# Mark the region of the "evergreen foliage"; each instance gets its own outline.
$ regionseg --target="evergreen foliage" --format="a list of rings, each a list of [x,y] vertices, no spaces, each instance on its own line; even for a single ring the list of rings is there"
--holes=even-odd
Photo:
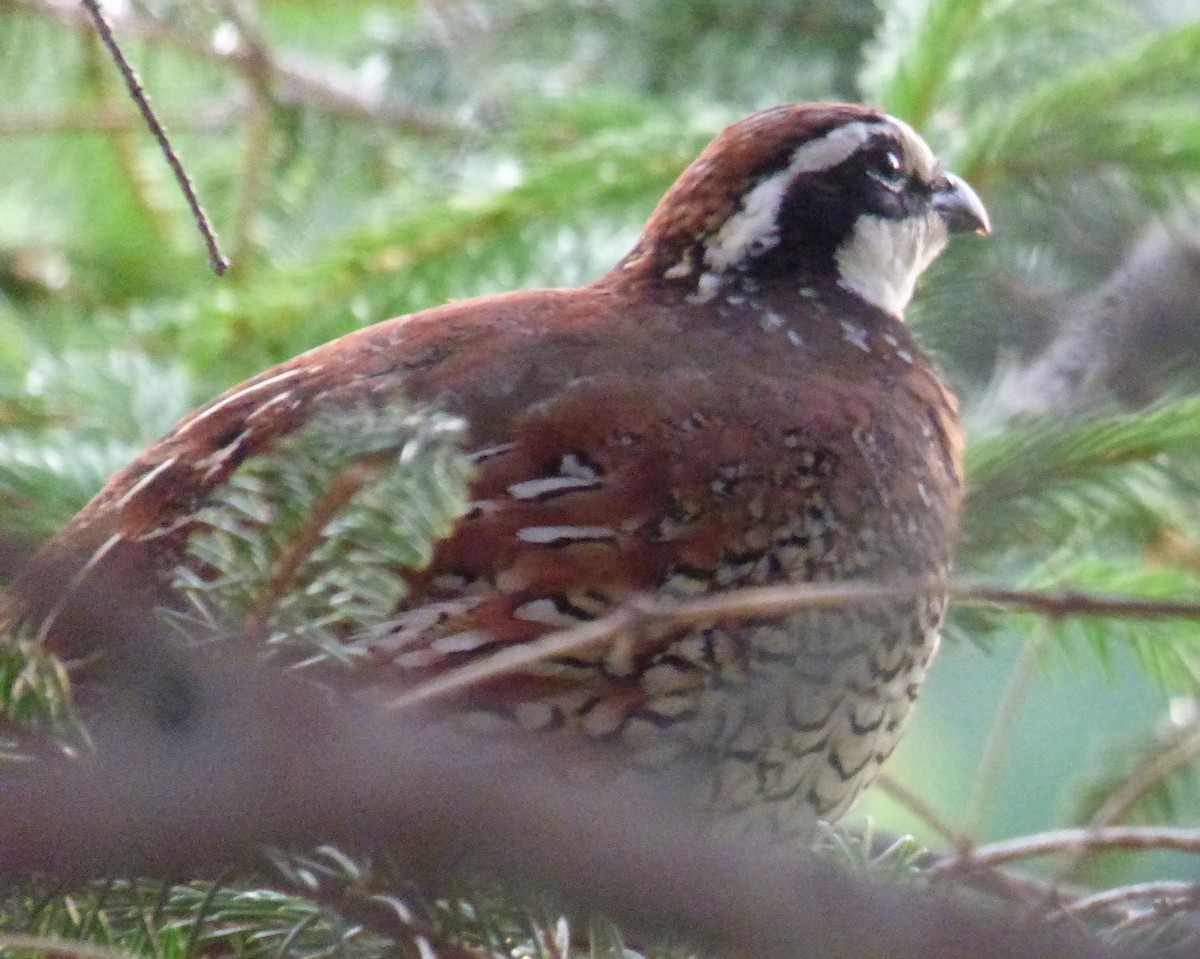
[[[319,416],[264,455],[249,459],[196,517],[200,529],[189,538],[189,563],[179,569],[176,585],[193,603],[205,632],[232,636],[250,627],[258,640],[295,649],[292,659],[318,657],[342,661],[354,656],[353,642],[384,630],[405,590],[396,569],[418,569],[430,561],[430,544],[445,534],[464,511],[467,464],[455,445],[463,424],[443,414],[385,408],[330,411]]]

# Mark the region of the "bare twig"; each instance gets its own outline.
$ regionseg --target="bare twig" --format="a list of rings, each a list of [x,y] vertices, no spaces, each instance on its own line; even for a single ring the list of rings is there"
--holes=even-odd
[[[799,610],[838,608],[860,602],[912,597],[936,584],[934,580],[912,580],[902,583],[885,585],[853,582],[742,589],[681,603],[656,601],[645,598],[634,599],[607,616],[590,623],[551,634],[540,639],[512,646],[429,679],[388,703],[390,709],[405,709],[453,694],[535,663],[609,644],[623,634],[647,633],[656,627],[676,628],[720,621],[774,616]]]
[[[1109,796],[1092,817],[1088,825],[1093,828],[1108,826],[1121,822],[1137,803],[1160,784],[1178,771],[1196,763],[1200,756],[1200,721],[1194,719],[1190,725],[1181,730],[1174,730],[1171,745],[1166,750],[1153,754],[1150,762],[1139,766],[1131,777]]]
[[[1164,781],[1180,770],[1194,764],[1200,757],[1200,722],[1194,719],[1190,725],[1181,729],[1172,730],[1173,736],[1168,749],[1154,751],[1147,761],[1140,762],[1132,773],[1100,806],[1087,824],[1090,829],[1103,828],[1120,823],[1137,803]],[[1092,850],[1084,848],[1066,858],[1056,874],[1057,879],[1066,880],[1076,873]]]
[[[931,590],[945,589],[951,597],[963,602],[980,602],[1014,606],[1051,617],[1098,615],[1142,619],[1179,618],[1200,619],[1200,603],[1180,603],[1076,593],[1048,593],[945,583],[937,579],[927,578],[885,583],[847,581],[833,584],[810,584],[740,589],[679,603],[635,599],[604,618],[505,649],[446,672],[424,682],[391,701],[390,708],[403,709],[452,695],[491,679],[555,657],[578,653],[608,644],[624,633],[698,625],[724,620],[740,620],[776,616],[806,610],[838,608],[850,605],[909,598]]]
[[[62,959],[133,959],[134,954],[123,950],[63,938],[0,933],[0,953],[10,950],[19,950],[33,952],[50,957],[62,957]]]
[[[1170,850],[1200,855],[1200,830],[1160,827],[1113,826],[1099,829],[1071,828],[1024,836],[976,847],[962,854],[947,859],[934,868],[938,873],[982,867],[991,867],[1015,861],[1059,853],[1074,853],[1083,847],[1093,851],[1114,849],[1135,850]]]
[[[1080,898],[1062,908],[1064,912],[1078,915],[1095,910],[1126,906],[1132,903],[1144,903],[1148,900],[1169,901],[1174,904],[1194,904],[1200,894],[1200,886],[1191,882],[1164,880],[1130,885],[1106,890]]]
[[[228,269],[228,261],[220,251],[215,232],[196,194],[192,182],[170,142],[165,129],[155,114],[137,73],[125,57],[116,39],[112,29],[97,0],[81,0],[83,7],[88,11],[102,40],[120,70],[130,95],[138,107],[177,181],[205,242],[212,268],[219,277]]]
[[[124,104],[119,105],[101,103],[59,108],[47,108],[35,110],[13,110],[0,112],[0,137],[27,136],[62,133],[144,129],[142,121],[133,118]],[[174,111],[170,116],[169,125],[207,130],[227,128],[236,116],[236,110],[228,104],[198,104]]]
[[[915,816],[952,847],[961,850],[967,850],[973,844],[966,834],[946,821],[937,810],[920,796],[885,770],[877,776],[874,787],[887,795],[899,805]]]
[[[989,603],[1016,607],[1052,618],[1091,616],[1146,620],[1173,619],[1200,619],[1200,603],[1142,599],[1074,592],[1046,592],[997,588],[959,584],[951,584],[950,597],[964,602]]]

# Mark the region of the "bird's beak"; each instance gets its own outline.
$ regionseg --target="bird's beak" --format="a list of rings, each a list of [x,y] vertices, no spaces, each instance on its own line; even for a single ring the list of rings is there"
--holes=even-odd
[[[937,184],[934,191],[933,204],[935,209],[941,216],[950,233],[972,231],[982,236],[988,236],[991,231],[990,218],[984,205],[976,192],[966,181],[955,175],[947,173]]]

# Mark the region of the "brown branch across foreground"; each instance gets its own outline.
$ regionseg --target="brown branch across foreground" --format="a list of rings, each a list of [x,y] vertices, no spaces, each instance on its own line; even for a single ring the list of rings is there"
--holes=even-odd
[[[475,739],[381,713],[267,665],[172,651],[153,626],[130,616],[118,596],[108,602],[106,629],[120,629],[123,647],[140,665],[136,689],[114,690],[108,709],[91,724],[97,754],[83,760],[34,763],[7,771],[0,783],[0,878],[17,881],[41,873],[64,883],[110,874],[193,877],[240,860],[261,842],[300,849],[323,841],[350,850],[392,849],[413,877],[435,889],[453,877],[489,875],[515,894],[543,894],[568,907],[605,914],[636,935],[682,939],[707,950],[762,959],[979,959],[1116,959],[1119,953],[1064,930],[970,909],[948,897],[867,882],[790,850],[721,840],[665,793],[628,781],[565,785],[534,746]],[[147,704],[163,684],[189,705],[169,722]]]
[[[1091,616],[1137,620],[1200,619],[1200,602],[1185,602],[1102,595],[1078,592],[1047,592],[987,587],[960,584],[950,586],[950,597],[964,602],[985,603],[1014,607],[1052,618]]]

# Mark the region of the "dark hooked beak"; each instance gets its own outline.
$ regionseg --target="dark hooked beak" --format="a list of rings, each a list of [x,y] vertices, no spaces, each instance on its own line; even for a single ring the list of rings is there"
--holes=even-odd
[[[975,191],[960,177],[948,173],[938,183],[934,190],[933,203],[935,209],[941,216],[950,233],[972,231],[982,236],[988,236],[991,231],[990,219],[983,203]]]

